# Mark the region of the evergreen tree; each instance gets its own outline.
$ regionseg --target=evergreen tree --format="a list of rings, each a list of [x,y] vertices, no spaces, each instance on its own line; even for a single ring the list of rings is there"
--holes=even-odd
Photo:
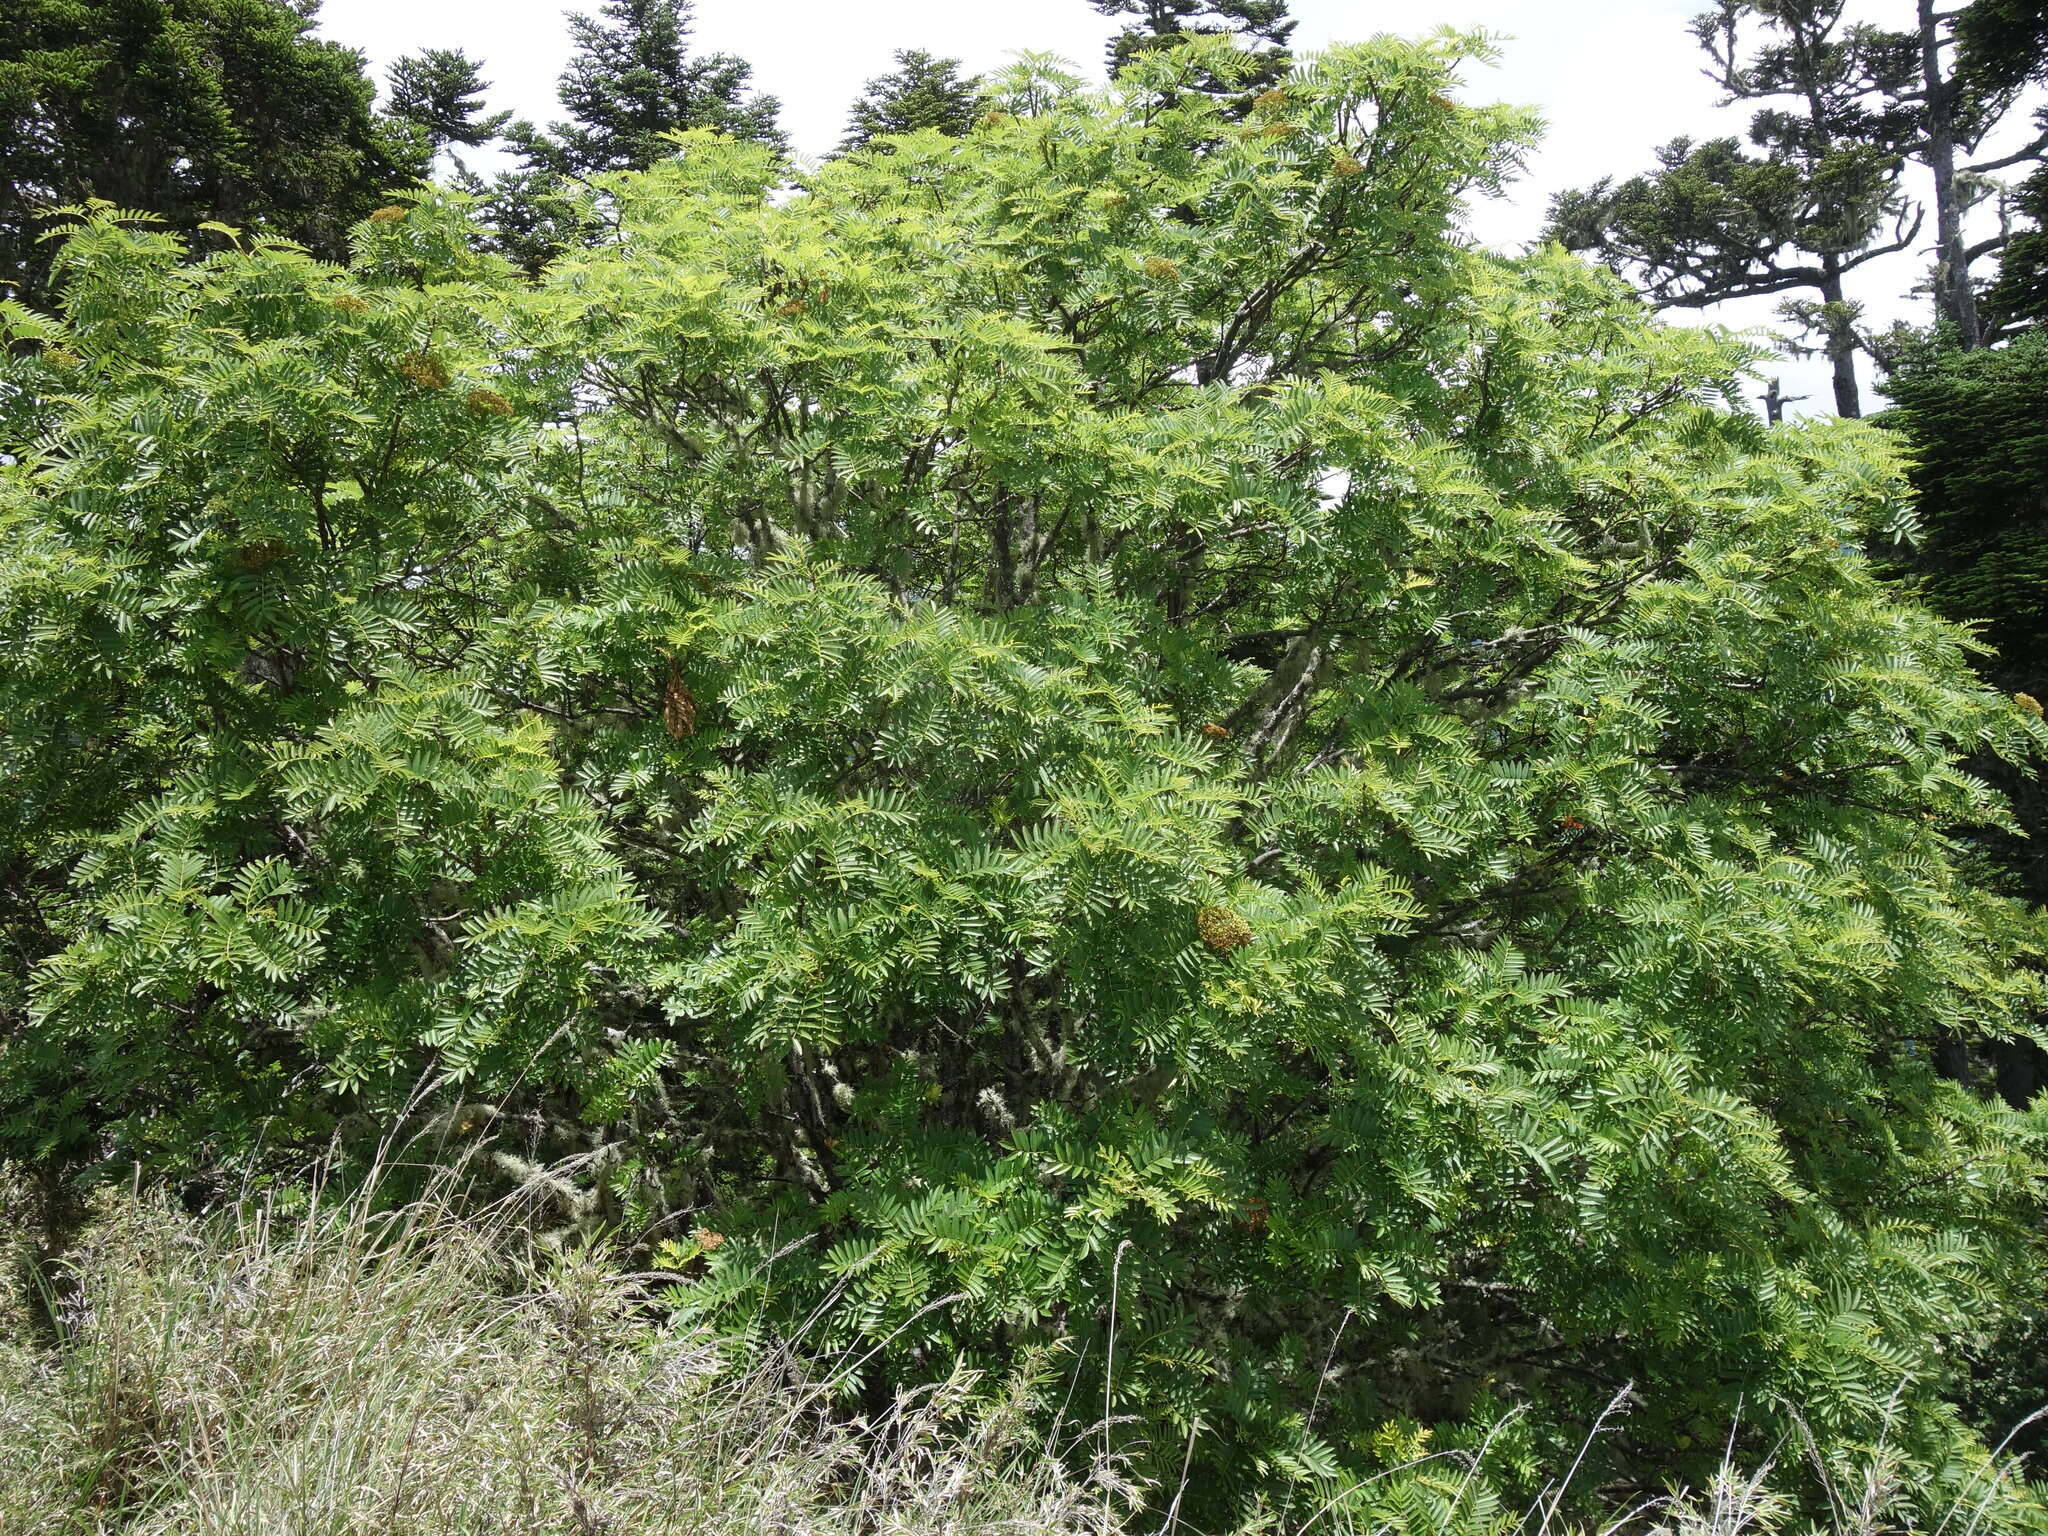
[[[587,233],[586,221],[564,183],[614,171],[642,169],[677,152],[671,135],[702,128],[780,149],[786,146],[776,122],[777,100],[749,92],[750,65],[729,55],[694,56],[689,48],[693,0],[605,0],[598,16],[576,15],[568,20],[576,51],[558,84],[558,96],[570,119],[542,129],[527,121],[514,122],[504,136],[523,161],[521,167],[488,180],[465,173],[457,183],[479,200],[492,247],[532,274]]]
[[[1978,262],[2009,244],[2013,211],[2009,198],[1996,231],[1972,241],[1965,228],[1973,208],[2001,194],[1993,173],[2039,162],[2048,145],[2048,130],[2012,153],[1974,164],[1963,163],[2009,115],[2027,85],[2041,76],[2048,49],[2048,4],[2041,0],[1975,0],[1956,9],[1941,9],[1935,0],[1915,0],[1913,26],[1891,35],[1893,54],[1903,65],[1904,82],[1871,80],[1868,88],[1891,93],[1891,109],[1905,126],[1900,149],[1930,172],[1935,225],[1930,286],[1935,322],[1950,343],[1969,351],[1989,339],[1979,309]]]
[[[1918,539],[1897,551],[1934,607],[1960,621],[1976,624],[1994,653],[1982,659],[1984,673],[2002,690],[2048,700],[2048,330],[2034,328],[1997,347],[1973,351],[1924,344],[1895,359],[1885,386],[1895,405],[1882,419],[1909,439],[1921,529]],[[2025,843],[1999,842],[2001,854],[2030,900],[2048,907],[2048,838]],[[2029,819],[2048,831],[2048,794],[2024,778]]]
[[[980,111],[982,83],[978,77],[962,77],[960,60],[938,58],[922,50],[900,50],[896,55],[897,70],[870,80],[851,109],[848,130],[841,152],[858,149],[880,136],[934,129],[955,137],[965,137]]]
[[[460,50],[432,49],[398,59],[389,74],[386,113],[421,130],[435,153],[452,144],[479,147],[498,135],[511,117],[509,111],[483,115],[482,103],[489,84],[481,78],[481,65]]]
[[[2002,249],[1999,267],[1983,302],[1988,333],[1994,339],[2013,330],[2048,323],[2048,166],[2037,170],[2010,196],[2006,211],[2013,228]]]
[[[2024,86],[2040,75],[2048,11],[2042,0],[1977,0],[1954,11],[1916,0],[1911,26],[1893,30],[1846,20],[1844,0],[1721,0],[1694,25],[1729,99],[1768,102],[1751,120],[1752,154],[1728,140],[1666,146],[1658,173],[1562,195],[1552,207],[1551,231],[1576,249],[1593,251],[1640,282],[1655,303],[1705,306],[1729,298],[1808,291],[1812,297],[1787,300],[1783,313],[1812,333],[1833,364],[1836,408],[1847,416],[1861,409],[1854,357],[1868,346],[1842,280],[1850,271],[1909,246],[1921,227],[1899,190],[1898,173],[1907,160],[1923,163],[1931,178],[1934,245],[1930,283],[1935,322],[1966,349],[1982,341],[1976,263],[2009,243],[2010,215],[1997,232],[1972,241],[1965,231],[1971,209],[1997,191],[1991,174],[2037,160],[2048,147],[2048,131],[2012,154],[1970,165],[1964,160],[2013,109]]]
[[[584,178],[614,170],[641,169],[675,151],[668,135],[699,127],[781,148],[776,99],[749,93],[750,65],[730,55],[693,56],[689,45],[694,0],[604,0],[599,16],[575,15],[568,21],[575,53],[559,84],[559,97],[570,118],[543,131],[524,121],[514,125],[507,136],[532,169],[551,175]]]
[[[32,296],[45,283],[51,252],[35,238],[46,225],[38,210],[97,198],[158,217],[188,233],[207,220],[288,236],[333,257],[346,251],[346,229],[397,186],[426,172],[424,150],[373,111],[374,88],[358,52],[313,36],[315,4],[285,4],[278,0],[12,0],[0,25],[0,281]]]
[[[1749,151],[1732,139],[1676,140],[1658,151],[1659,169],[1616,185],[1611,179],[1557,196],[1550,211],[1550,233],[1571,249],[1590,252],[1629,275],[1659,307],[1703,308],[1736,298],[1785,295],[1784,315],[1818,339],[1832,365],[1835,408],[1844,417],[1862,413],[1855,358],[1865,346],[1844,281],[1852,271],[1910,246],[1921,224],[1899,188],[1911,123],[1896,99],[1908,86],[1912,64],[1893,35],[1844,20],[1845,0],[1722,0],[1693,26],[1730,101],[1769,101],[1751,118]]]
[[[1259,57],[1260,67],[1250,84],[1277,79],[1288,63],[1287,45],[1298,23],[1288,18],[1287,0],[1089,0],[1103,16],[1131,18],[1109,45],[1108,63],[1113,73],[1124,68],[1138,52],[1169,45],[1189,35],[1229,35],[1239,40]]]
[[[1972,256],[1997,250],[2001,262],[1985,299],[1984,334],[1993,340],[2011,329],[2048,323],[2048,108],[2035,113],[2033,140],[2009,155],[1971,168],[1979,177],[2018,166],[2032,166],[2030,174],[2008,195],[1998,236],[1971,249]],[[2013,93],[2048,78],[2048,0],[1976,0],[1956,19],[1957,71],[1987,92]]]

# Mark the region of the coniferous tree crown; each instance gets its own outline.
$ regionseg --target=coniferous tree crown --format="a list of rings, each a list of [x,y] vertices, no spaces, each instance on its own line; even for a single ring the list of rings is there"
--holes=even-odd
[[[576,14],[568,19],[574,54],[560,81],[559,97],[570,118],[541,131],[528,123],[515,124],[508,136],[532,168],[550,175],[582,178],[622,169],[642,169],[674,150],[669,135],[693,129],[707,129],[781,147],[777,100],[750,91],[751,65],[729,54],[694,55],[690,48],[693,0],[605,0],[597,15]]]
[[[48,226],[40,211],[95,198],[156,216],[189,235],[207,221],[287,236],[332,257],[345,253],[348,227],[378,204],[387,190],[426,173],[426,151],[372,110],[375,92],[359,52],[313,35],[318,4],[285,5],[276,0],[128,0],[112,6],[80,0],[17,0],[0,23],[0,282],[27,296],[46,283],[52,248],[38,238]]]
[[[1108,59],[1112,72],[1125,67],[1139,51],[1167,46],[1190,36],[1217,35],[1236,38],[1263,62],[1258,83],[1270,83],[1284,66],[1287,46],[1298,23],[1289,18],[1286,0],[1089,0],[1103,16],[1132,18],[1109,44]]]
[[[453,143],[477,148],[497,136],[511,119],[509,110],[485,115],[482,102],[489,87],[481,73],[482,65],[461,50],[431,49],[399,59],[391,69],[385,112],[422,130],[435,152]]]
[[[962,75],[958,59],[939,58],[923,50],[901,50],[895,55],[896,69],[868,82],[849,113],[849,130],[842,144],[842,152],[863,147],[878,137],[930,129],[963,138],[982,111],[982,80]]]

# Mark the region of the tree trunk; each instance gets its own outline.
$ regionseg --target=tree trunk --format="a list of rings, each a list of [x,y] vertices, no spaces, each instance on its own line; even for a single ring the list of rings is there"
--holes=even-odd
[[[1917,0],[1925,113],[1925,161],[1933,175],[1937,230],[1933,284],[1937,321],[1953,328],[1960,345],[1967,350],[1980,344],[1979,325],[1962,228],[1963,209],[1956,182],[1954,110],[1957,94],[1954,81],[1944,78],[1940,56],[1940,17],[1932,0]]]
[[[1832,383],[1836,411],[1839,416],[1852,419],[1861,417],[1860,393],[1855,364],[1859,344],[1855,336],[1853,318],[1846,299],[1839,256],[1829,253],[1822,257],[1823,278],[1819,290],[1827,307],[1824,320],[1825,352],[1832,364]]]

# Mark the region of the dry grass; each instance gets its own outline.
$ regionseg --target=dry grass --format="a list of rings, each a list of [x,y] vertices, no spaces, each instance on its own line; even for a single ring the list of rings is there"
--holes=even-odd
[[[149,1199],[110,1199],[69,1264],[77,1288],[56,1304],[62,1345],[37,1328],[16,1287],[0,1287],[0,1536],[739,1536],[1115,1536],[1118,1529],[1200,1536],[1176,1515],[1185,1489],[1152,1489],[1154,1514],[1130,1516],[1129,1490],[1102,1466],[1083,1484],[1047,1454],[1024,1403],[957,1381],[902,1401],[875,1422],[847,1422],[796,1367],[751,1358],[745,1368],[712,1337],[664,1327],[638,1300],[648,1277],[617,1276],[595,1257],[552,1254],[526,1241],[511,1215],[469,1216],[431,1200],[380,1216],[352,1201],[284,1222],[253,1201],[233,1223],[192,1221]],[[1726,1467],[1702,1489],[1647,1501],[1587,1528],[1563,1515],[1576,1463],[1524,1511],[1501,1508],[1472,1458],[1435,1456],[1356,1486],[1304,1517],[1295,1499],[1253,1526],[1265,1536],[1759,1536],[1821,1530],[1836,1536],[1977,1536],[2048,1528],[2010,1463],[1988,1465],[1938,1521],[1928,1519],[1881,1444],[1853,1466],[1825,1461],[1809,1440],[1780,1448],[1780,1462],[1803,1463],[1825,1489],[1829,1513],[1816,1526],[1774,1490],[1775,1470]],[[1401,1493],[1404,1472],[1436,1488],[1428,1499]]]
[[[132,1201],[113,1209],[75,1260],[82,1287],[61,1305],[67,1346],[38,1345],[21,1314],[0,1318],[0,1533],[191,1533],[195,1536],[605,1536],[672,1532],[1031,1536],[1102,1529],[1102,1491],[1080,1489],[1040,1456],[1015,1406],[990,1408],[958,1384],[900,1404],[878,1424],[846,1425],[788,1370],[733,1371],[709,1339],[664,1329],[632,1312],[632,1286],[591,1260],[521,1251],[509,1235],[427,1204],[381,1218],[355,1207],[287,1225],[255,1212],[227,1231]]]

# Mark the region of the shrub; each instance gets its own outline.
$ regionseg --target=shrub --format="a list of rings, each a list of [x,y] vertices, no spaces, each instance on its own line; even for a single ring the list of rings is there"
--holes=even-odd
[[[188,1170],[393,1133],[490,1153],[682,1276],[665,1302],[683,1319],[825,1347],[856,1402],[1040,1347],[1066,1350],[1136,1476],[1198,1468],[1185,1518],[1213,1526],[1280,1488],[1345,1509],[1419,1448],[1491,1451],[1533,1488],[1624,1390],[1628,1429],[1593,1441],[1579,1487],[1642,1488],[1711,1474],[1731,1420],[1758,1462],[1802,1421],[1830,1455],[1885,1440],[1929,1508],[1980,1476],[1985,1452],[1948,1406],[1963,1350],[2040,1285],[2041,1125],[1940,1078],[1935,1044],[2015,1033],[2040,999],[2038,924],[1958,875],[1954,831],[2004,814],[1959,756],[2024,753],[2048,738],[2039,720],[1972,680],[1956,629],[1886,592],[1860,551],[1911,522],[1884,436],[1850,424],[1769,430],[1726,405],[1748,355],[1721,333],[1656,326],[1611,278],[1552,251],[1509,261],[1467,247],[1459,208],[1512,164],[1526,121],[1449,95],[1461,43],[1335,49],[1288,81],[1289,134],[1237,137],[1186,72],[1229,67],[1217,51],[1148,53],[1105,98],[1021,68],[968,140],[913,136],[833,162],[785,197],[767,152],[698,135],[653,171],[599,183],[607,239],[527,287],[486,256],[453,202],[362,228],[348,274],[271,245],[183,267],[175,241],[95,216],[64,250],[62,316],[11,315],[5,421],[21,460],[0,479],[0,727],[8,962],[0,1104],[7,1155],[48,1168]],[[391,362],[426,350],[446,377],[493,381],[517,415],[407,384]]]

